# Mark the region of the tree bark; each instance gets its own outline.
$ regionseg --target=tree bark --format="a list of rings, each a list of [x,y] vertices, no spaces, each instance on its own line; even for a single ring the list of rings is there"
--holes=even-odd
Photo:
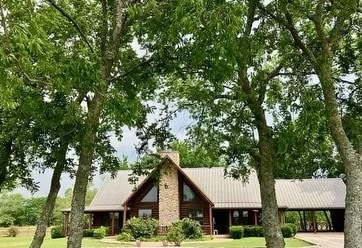
[[[362,221],[361,217],[362,213],[362,206],[361,197],[362,193],[361,189],[362,183],[362,163],[360,159],[360,155],[355,151],[344,130],[338,110],[338,105],[335,96],[335,89],[332,77],[332,66],[330,61],[326,58],[320,68],[318,74],[322,87],[325,103],[326,113],[329,126],[333,138],[343,162],[345,168],[346,176],[345,222],[344,226],[345,238],[345,248],[353,248],[362,247]]]
[[[11,154],[12,146],[13,143],[11,139],[5,142],[0,142],[0,193],[3,186],[6,182],[7,178],[7,169],[10,163]]]
[[[246,97],[246,102],[253,114],[259,137],[258,145],[260,161],[257,161],[257,171],[259,182],[262,207],[262,224],[267,248],[283,248],[285,245],[280,226],[278,212],[278,208],[275,190],[275,183],[273,171],[273,163],[275,159],[275,152],[273,139],[271,129],[267,124],[264,110],[262,106],[262,103],[265,96],[257,98],[255,93],[251,87],[247,75],[247,71],[245,67],[239,74],[239,84],[242,88],[242,90]]]
[[[92,100],[88,99],[88,110],[87,117],[84,124],[80,144],[80,151],[79,162],[73,194],[72,201],[70,221],[69,234],[67,244],[67,248],[80,248],[83,234],[83,216],[85,204],[85,199],[88,182],[91,170],[97,136],[102,108],[112,72],[113,65],[117,58],[122,42],[122,35],[126,30],[127,25],[125,7],[128,2],[121,0],[115,0],[112,10],[113,17],[111,22],[108,18],[108,1],[102,1],[102,26],[99,34],[100,42],[100,60],[102,65],[101,70],[103,82],[99,84]],[[109,23],[114,24],[109,30]]]
[[[97,132],[99,125],[100,114],[101,112],[104,99],[101,92],[96,92],[92,100],[88,100],[88,114],[86,119],[80,144],[81,149],[80,153],[78,169],[76,175],[72,200],[70,220],[69,233],[67,244],[67,248],[80,248],[81,246],[83,234],[83,216],[85,204],[85,198],[93,160],[96,138],[97,140]]]
[[[333,59],[335,55],[335,49],[344,33],[342,31],[344,22],[356,11],[352,3],[350,7],[347,3],[337,17],[337,21],[335,21],[334,26],[330,32],[326,31],[325,14],[322,10],[322,0],[317,4],[315,14],[312,18],[316,34],[316,40],[320,43],[320,48],[313,50],[304,42],[293,21],[292,16],[285,6],[281,6],[286,18],[285,22],[277,18],[276,19],[289,30],[298,48],[300,48],[313,67],[320,81],[323,93],[327,120],[330,131],[345,168],[346,176],[346,188],[344,232],[345,239],[344,248],[351,248],[362,247],[362,204],[361,200],[362,194],[361,188],[362,184],[362,160],[361,155],[354,148],[345,132],[338,109],[338,105],[335,93],[335,87],[333,79]]]
[[[58,193],[61,187],[60,180],[66,161],[66,156],[68,149],[69,142],[64,139],[60,147],[57,162],[53,172],[50,189],[48,194],[47,199],[42,209],[39,222],[38,221],[36,229],[30,248],[40,248],[43,242],[50,219],[53,212]]]
[[[259,136],[259,142],[260,164],[259,168],[257,168],[258,176],[260,187],[260,191],[262,207],[262,224],[265,238],[266,242],[266,247],[271,248],[281,248],[285,246],[285,245],[280,226],[278,215],[278,207],[276,198],[275,187],[275,182],[273,173],[274,149],[273,144],[272,135],[269,128],[266,124],[264,111],[261,120],[256,119]]]

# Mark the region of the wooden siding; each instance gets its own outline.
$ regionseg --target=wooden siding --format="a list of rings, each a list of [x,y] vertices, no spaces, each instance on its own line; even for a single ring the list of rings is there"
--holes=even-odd
[[[203,213],[203,218],[202,229],[205,234],[210,234],[210,206],[207,200],[203,198],[203,197],[198,191],[198,190],[193,187],[180,175],[179,178],[179,186],[180,208],[180,219],[187,218],[189,218],[189,211],[192,209],[202,209]],[[183,183],[186,183],[194,192],[197,195],[198,199],[197,201],[183,201]]]
[[[151,189],[154,186],[151,180],[150,180],[145,184],[137,191],[137,195],[134,196],[132,201],[127,204],[128,207],[130,207],[130,217],[138,217],[138,210],[143,209],[151,209],[152,211],[152,218],[157,219],[159,219],[159,212],[158,195],[157,198],[157,202],[140,202],[143,198]]]

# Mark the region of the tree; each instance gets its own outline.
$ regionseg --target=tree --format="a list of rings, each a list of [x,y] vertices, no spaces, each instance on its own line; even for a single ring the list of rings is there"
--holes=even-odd
[[[101,172],[117,169],[118,162],[114,155],[114,149],[110,144],[108,132],[113,131],[120,137],[122,125],[139,126],[144,122],[146,114],[150,109],[140,101],[150,95],[155,87],[152,73],[145,67],[151,60],[139,57],[131,46],[132,38],[129,27],[131,21],[125,11],[129,2],[123,1],[63,1],[58,4],[54,1],[41,2],[33,1],[14,2],[10,1],[1,1],[3,27],[8,33],[1,37],[10,41],[2,44],[9,44],[3,58],[8,60],[9,68],[4,68],[7,78],[12,80],[19,95],[6,94],[14,100],[28,88],[39,93],[37,104],[49,106],[46,110],[38,106],[38,110],[56,115],[59,109],[63,110],[56,120],[43,115],[37,115],[42,121],[35,126],[41,129],[41,133],[46,139],[39,142],[51,158],[51,166],[61,166],[53,175],[51,191],[44,211],[50,214],[59,186],[59,175],[64,168],[73,173],[74,164],[69,162],[68,152],[71,147],[79,159],[73,198],[71,224],[68,246],[77,247],[81,244],[83,213],[87,183],[98,165]],[[44,234],[35,235],[33,247],[40,247]],[[43,126],[55,128],[42,130]],[[20,171],[28,171],[26,166]],[[15,106],[21,105],[15,100]],[[42,222],[44,227],[46,217]],[[23,154],[28,155],[26,149]]]
[[[245,3],[218,1],[214,2],[204,1],[184,1],[172,8],[176,8],[168,18],[172,20],[171,25],[161,31],[157,32],[157,40],[161,40],[160,45],[169,60],[165,62],[167,66],[175,68],[173,82],[166,85],[167,92],[165,96],[178,99],[180,108],[188,109],[191,113],[193,118],[198,121],[193,133],[199,142],[203,144],[207,143],[211,149],[227,157],[227,162],[232,175],[239,177],[248,173],[252,167],[256,169],[260,182],[262,205],[262,220],[267,247],[285,247],[278,220],[278,209],[275,194],[274,178],[273,174],[275,161],[275,136],[271,126],[267,122],[264,104],[267,88],[274,83],[274,79],[283,67],[283,60],[278,56],[263,58],[263,56],[271,53],[276,48],[272,41],[276,33],[268,34],[269,23],[261,17],[260,24],[255,23],[257,16],[256,1],[249,1]],[[159,8],[164,8],[161,13],[171,13],[168,5],[159,4]],[[150,44],[157,51],[154,47],[158,45]]]
[[[325,113],[330,131],[337,148],[345,169],[347,189],[345,219],[345,247],[359,247],[362,242],[362,214],[361,203],[362,171],[361,155],[358,149],[359,145],[350,140],[342,121],[343,108],[338,101],[337,86],[342,90],[342,94],[350,95],[349,99],[352,103],[356,99],[354,93],[359,91],[360,79],[350,82],[343,79],[346,75],[360,75],[360,69],[361,54],[358,45],[360,41],[358,34],[360,30],[361,15],[360,2],[356,0],[349,1],[308,1],[303,3],[286,1],[271,4],[264,9],[270,16],[276,20],[283,29],[288,30],[296,56],[302,56],[312,69],[314,74],[318,77],[323,93]]]

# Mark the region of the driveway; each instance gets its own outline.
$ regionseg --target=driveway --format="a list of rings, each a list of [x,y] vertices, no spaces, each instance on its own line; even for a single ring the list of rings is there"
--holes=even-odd
[[[303,240],[313,243],[323,248],[343,248],[344,244],[344,234],[340,232],[339,233],[335,232],[331,232],[325,233],[321,232],[316,234],[312,233],[297,233],[296,237]]]

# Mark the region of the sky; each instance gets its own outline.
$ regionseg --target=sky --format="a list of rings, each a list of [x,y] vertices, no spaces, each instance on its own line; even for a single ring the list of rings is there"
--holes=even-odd
[[[139,142],[135,134],[135,129],[124,128],[123,138],[121,142],[117,140],[116,136],[111,136],[110,139],[112,144],[116,150],[116,156],[121,159],[123,156],[127,157],[128,161],[133,162],[137,160],[138,156],[135,149],[135,145]],[[49,191],[51,178],[52,174],[52,170],[46,170],[43,174],[43,172],[34,171],[32,174],[39,186],[39,190],[34,194],[32,195],[30,191],[20,187],[13,192],[19,193],[27,197],[40,197],[47,196]],[[171,123],[172,132],[177,138],[183,140],[186,136],[186,127],[191,124],[192,121],[189,117],[188,113],[182,111]],[[74,179],[71,179],[68,174],[63,173],[61,180],[61,188],[58,196],[63,196],[66,190],[73,187],[74,183]],[[103,180],[104,176],[100,175],[97,173],[93,179],[92,187],[99,188]],[[156,114],[148,119],[153,122],[156,118]]]

